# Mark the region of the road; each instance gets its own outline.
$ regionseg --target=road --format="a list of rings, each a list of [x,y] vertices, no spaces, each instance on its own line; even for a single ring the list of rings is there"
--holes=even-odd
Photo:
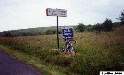
[[[24,64],[21,62],[13,58],[7,54],[0,50],[0,75],[39,75],[39,74],[31,69],[25,64]]]

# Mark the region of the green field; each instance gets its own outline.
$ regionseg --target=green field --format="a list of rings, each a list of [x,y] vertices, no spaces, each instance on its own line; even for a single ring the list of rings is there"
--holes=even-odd
[[[96,36],[96,32],[75,32],[74,35],[75,40],[77,40],[77,44],[74,45],[75,48],[77,52],[77,54],[76,56],[72,56],[62,55],[62,52],[54,49],[58,48],[57,47],[57,44],[56,35],[48,35],[30,36],[11,37],[0,37],[0,45],[5,47],[11,49],[11,50],[7,52],[15,51],[20,52],[25,54],[23,55],[28,55],[32,57],[34,57],[40,61],[41,63],[38,64],[48,65],[50,65],[46,67],[52,67],[61,74],[80,75],[98,75],[99,73],[99,71],[115,71],[119,70],[120,71],[124,70],[124,26],[120,26],[122,27],[117,27],[117,28],[110,32],[101,32],[98,36],[98,33]],[[60,48],[62,48],[64,43],[64,41],[62,38],[62,34],[59,35],[60,39]],[[32,64],[36,64],[38,63],[34,63]],[[36,67],[39,67],[37,66],[33,65]],[[18,55],[19,54],[15,55],[18,56]],[[28,59],[31,60],[31,59],[32,58]],[[23,60],[22,58],[21,60]],[[48,68],[47,70],[49,70]]]

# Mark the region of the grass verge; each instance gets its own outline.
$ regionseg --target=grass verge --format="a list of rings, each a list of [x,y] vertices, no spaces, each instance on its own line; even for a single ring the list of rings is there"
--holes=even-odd
[[[26,53],[16,50],[9,49],[1,45],[0,44],[0,49],[3,49],[1,50],[13,57],[17,59],[22,62],[26,62],[25,63],[30,65],[35,68],[40,72],[41,72],[45,75],[64,75],[64,73],[58,72],[56,71],[56,67],[54,67],[51,65],[45,64],[39,59],[33,56],[29,55]]]

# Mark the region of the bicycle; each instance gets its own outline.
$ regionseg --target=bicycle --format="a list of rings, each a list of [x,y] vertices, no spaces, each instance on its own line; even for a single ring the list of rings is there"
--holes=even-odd
[[[74,45],[75,44],[78,42],[76,40],[64,39],[66,42],[63,48],[62,47],[62,52],[65,52],[65,54],[71,54],[72,52],[72,50],[75,54],[76,56],[76,51],[73,45],[72,46],[72,41],[75,41]]]

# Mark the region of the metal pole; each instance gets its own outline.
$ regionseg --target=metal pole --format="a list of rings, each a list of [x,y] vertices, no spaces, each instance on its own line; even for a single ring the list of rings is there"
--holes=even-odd
[[[59,51],[59,40],[58,29],[58,15],[57,18],[57,39],[58,49]]]

